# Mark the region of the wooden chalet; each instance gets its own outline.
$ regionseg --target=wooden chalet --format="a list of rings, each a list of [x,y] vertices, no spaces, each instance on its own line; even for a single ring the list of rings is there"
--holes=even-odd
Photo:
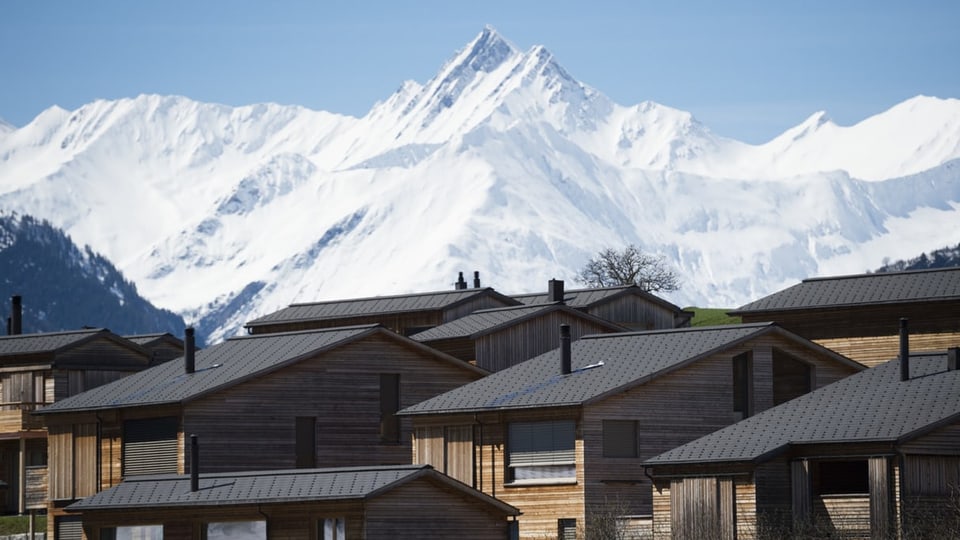
[[[131,478],[112,488],[70,505],[66,510],[80,514],[61,521],[61,537],[78,536],[81,527],[87,538],[150,538],[210,540],[271,540],[374,540],[467,538],[481,540],[509,540],[516,523],[517,509],[446,476],[425,465],[406,465],[357,468],[335,468],[256,472],[204,474],[195,478],[190,475],[166,475]]]
[[[904,317],[912,321],[911,339],[916,349],[942,350],[960,343],[960,268],[865,274],[807,279],[798,284],[743,306],[729,313],[742,318],[743,322],[773,321],[799,334],[864,364],[874,366],[898,355],[898,320]]]
[[[573,538],[577,529],[596,527],[599,515],[612,515],[633,527],[649,526],[652,513],[651,484],[642,464],[644,460],[795,397],[862,370],[863,366],[772,324],[766,323],[585,336],[575,343],[564,337],[559,348],[399,412],[413,419],[413,462],[428,464],[520,509],[520,538]]]
[[[492,372],[504,369],[556,348],[560,340],[559,330],[562,323],[569,326],[573,341],[587,334],[622,332],[625,328],[561,304],[555,303],[482,310],[414,335],[410,338]]]
[[[907,354],[908,362],[893,360],[834,383],[646,461],[654,481],[654,528],[658,537],[679,539],[722,538],[956,538],[960,523],[960,377],[956,348],[947,353]]]
[[[560,302],[594,316],[614,323],[632,330],[653,330],[689,327],[693,314],[634,285],[565,290],[563,280],[549,280],[547,292],[516,295],[511,296],[526,305]]]
[[[185,437],[194,433],[204,441],[204,458],[199,473],[297,468],[409,464],[411,425],[394,412],[482,377],[487,372],[378,326],[364,326],[237,337],[196,352],[188,333],[184,358],[163,363],[124,379],[83,393],[40,410],[50,433],[48,531],[52,536],[68,505],[140,474],[184,473],[190,465],[184,450]]]
[[[46,508],[47,488],[47,431],[40,419],[31,414],[34,410],[147,368],[151,356],[145,349],[105,329],[86,329],[74,331],[49,333],[17,334],[0,337],[0,513],[23,513]]]
[[[521,303],[490,288],[478,288],[460,288],[453,290],[392,296],[384,296],[309,303],[298,303],[249,322],[244,326],[250,334],[256,334],[368,324],[379,324],[401,335],[408,336],[454,320],[478,310],[518,305]]]
[[[149,334],[128,335],[124,337],[146,349],[151,353],[151,364],[158,364],[183,356],[184,352],[184,341],[177,337],[169,333],[153,333]]]

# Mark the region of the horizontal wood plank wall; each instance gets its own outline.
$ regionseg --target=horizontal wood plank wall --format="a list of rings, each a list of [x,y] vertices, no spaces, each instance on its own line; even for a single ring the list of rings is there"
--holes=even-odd
[[[910,319],[910,329],[912,334],[960,332],[960,301],[951,300],[947,301],[926,301],[909,304],[887,305],[875,305],[845,308],[797,310],[742,315],[743,323],[772,321],[808,339],[818,339],[895,335],[899,332],[899,319],[903,317]]]
[[[852,359],[872,367],[898,357],[899,353],[899,334],[894,334],[879,336],[839,338],[815,340],[820,344]],[[909,344],[911,351],[925,351],[942,350],[952,347],[960,346],[960,331],[939,333],[911,334],[909,338]]]
[[[756,485],[752,477],[748,475],[733,476],[735,495],[735,518],[736,538],[751,539],[749,538],[759,538],[757,516],[757,498]]]
[[[317,467],[410,463],[411,457],[411,419],[402,417],[400,443],[382,443],[380,439],[380,373],[400,374],[400,408],[410,406],[477,379],[480,375],[415,348],[405,346],[383,336],[375,336],[353,343],[187,404],[184,415],[184,433],[199,435],[202,472],[294,467],[295,461],[295,417],[314,415],[317,419]],[[242,445],[244,452],[236,452],[238,445]]]
[[[664,306],[654,303],[635,295],[624,295],[591,307],[585,310],[590,314],[603,319],[611,321],[634,330],[670,329],[676,326],[675,317],[677,312]]]
[[[504,540],[508,538],[507,533],[508,522],[506,516],[493,513],[490,508],[453,491],[440,487],[425,479],[419,479],[398,487],[367,502],[366,540],[419,539],[435,539],[466,538],[482,540]]]
[[[937,429],[932,432],[907,442],[901,444],[901,448],[904,453],[913,454],[932,454],[956,456],[960,454],[960,422],[955,422]]]
[[[136,371],[98,370],[90,370],[70,370],[67,372],[68,388],[68,396],[62,396],[57,399],[74,395],[120,379]]]
[[[813,503],[813,513],[814,525],[828,534],[845,538],[861,538],[868,539],[871,535],[870,510],[870,498],[866,495],[836,495],[815,497]]]
[[[133,370],[142,369],[149,366],[150,356],[146,351],[140,352],[109,339],[99,338],[69,349],[57,354],[55,366],[59,369],[94,369]]]
[[[653,538],[656,540],[668,540],[673,538],[673,532],[671,527],[673,511],[672,500],[672,493],[669,481],[658,482],[658,486],[653,491],[652,496],[653,518]]]
[[[43,466],[26,467],[25,483],[26,487],[25,505],[27,509],[45,509],[47,504],[48,492],[48,468]]]
[[[591,321],[572,316],[563,312],[554,312],[516,324],[508,328],[479,337],[476,342],[476,360],[477,366],[492,372],[502,370],[559,347],[560,343],[559,330],[562,324],[570,325],[571,340],[576,340],[584,335],[610,332],[604,327]]]
[[[476,358],[475,346],[473,340],[469,338],[457,338],[455,339],[448,339],[426,342],[423,344],[467,362],[474,362]]]

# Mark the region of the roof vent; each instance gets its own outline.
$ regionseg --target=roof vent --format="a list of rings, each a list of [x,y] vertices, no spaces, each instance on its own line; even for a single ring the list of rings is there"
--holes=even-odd
[[[199,453],[198,436],[194,434],[190,434],[190,491],[195,492],[199,491]]]
[[[479,271],[474,271],[473,287],[476,288],[481,288],[480,274]]]
[[[548,302],[555,302],[564,303],[564,284],[563,280],[550,279],[548,282]]]
[[[459,272],[457,281],[455,284],[455,290],[463,290],[467,288],[467,284],[463,276],[463,272]]]
[[[953,347],[947,349],[947,369],[951,371],[960,369],[960,347]]]
[[[11,296],[11,312],[10,327],[8,331],[9,335],[20,335],[22,332],[22,307],[21,296],[17,295]]]
[[[185,337],[184,341],[185,343],[184,366],[186,374],[190,374],[195,372],[195,345],[194,328],[188,326],[185,330]]]
[[[571,344],[570,326],[567,324],[560,324],[560,341],[561,363],[561,374],[570,374],[572,371]]]

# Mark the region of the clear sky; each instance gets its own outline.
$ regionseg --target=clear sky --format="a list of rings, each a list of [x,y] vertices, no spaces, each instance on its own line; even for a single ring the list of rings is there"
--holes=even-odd
[[[522,50],[543,44],[573,76],[626,106],[649,100],[688,111],[718,134],[756,143],[766,141],[821,109],[840,125],[850,125],[917,94],[960,98],[960,0],[780,1],[564,1],[430,1],[426,0],[340,1],[155,0],[85,1],[1,0],[0,4],[0,118],[20,127],[52,104],[72,110],[97,98],[132,97],[142,93],[179,94],[196,100],[238,105],[272,101],[362,117],[376,101],[385,100],[405,79],[427,82],[447,60],[489,24]]]

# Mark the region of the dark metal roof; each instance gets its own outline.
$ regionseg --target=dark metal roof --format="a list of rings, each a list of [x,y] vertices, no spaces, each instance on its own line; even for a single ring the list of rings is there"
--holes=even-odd
[[[770,323],[745,324],[586,336],[571,344],[573,373],[561,375],[559,350],[554,350],[405,409],[400,414],[448,413],[580,405],[635,386],[679,368],[689,363],[752,338],[772,332],[790,337],[857,367],[861,366]]]
[[[476,288],[401,295],[351,299],[311,303],[292,304],[288,307],[249,322],[245,326],[253,327],[271,324],[316,320],[332,319],[370,315],[378,315],[447,309],[476,297],[486,295],[498,298],[506,304],[520,304],[516,300],[501,294],[490,288]]]
[[[367,325],[317,330],[236,337],[195,353],[195,372],[191,374],[185,372],[183,360],[173,360],[65,399],[37,411],[38,414],[185,402],[222,388],[227,387],[274,370],[302,359],[356,340],[373,333],[380,333],[392,339],[403,341],[439,357],[480,373],[484,371],[391,332],[378,325]]]
[[[595,305],[623,295],[636,295],[654,303],[676,312],[683,312],[682,308],[671,303],[651,293],[644,291],[637,285],[620,286],[597,288],[572,289],[564,291],[564,303],[575,308],[589,308]],[[530,293],[510,296],[526,305],[549,303],[549,295],[546,291],[542,293]]]
[[[612,331],[626,331],[626,329],[610,322],[590,315],[558,303],[527,306],[519,306],[479,310],[466,316],[411,336],[416,341],[427,342],[445,339],[462,338],[467,337],[474,339],[509,326],[550,313],[557,311],[561,311],[573,317],[584,319],[607,327]]]
[[[764,461],[793,445],[833,443],[880,442],[898,443],[906,441],[946,422],[960,419],[960,371],[947,371],[946,354],[928,354],[910,356],[911,375],[909,381],[900,381],[900,360],[894,360],[843,379],[650,459],[645,464],[652,465]]]
[[[99,328],[45,333],[21,334],[0,337],[0,356],[7,356],[46,353],[53,353],[87,341],[99,335],[114,335],[107,330]]]
[[[154,333],[150,334],[145,334],[122,336],[125,338],[139,345],[144,346],[163,341],[183,347],[183,340],[169,333]]]
[[[756,312],[867,305],[950,300],[960,299],[960,267],[943,269],[864,274],[833,277],[807,279],[798,284],[755,301],[730,312],[734,315]]]
[[[300,469],[230,473],[202,474],[199,479],[199,491],[190,492],[190,475],[156,475],[132,477],[111,488],[72,504],[66,509],[73,511],[170,507],[195,507],[347,500],[372,498],[417,478],[427,477],[495,507],[508,515],[518,515],[519,511],[514,507],[471,488],[436,471],[428,465],[388,465],[386,466],[320,469]]]

